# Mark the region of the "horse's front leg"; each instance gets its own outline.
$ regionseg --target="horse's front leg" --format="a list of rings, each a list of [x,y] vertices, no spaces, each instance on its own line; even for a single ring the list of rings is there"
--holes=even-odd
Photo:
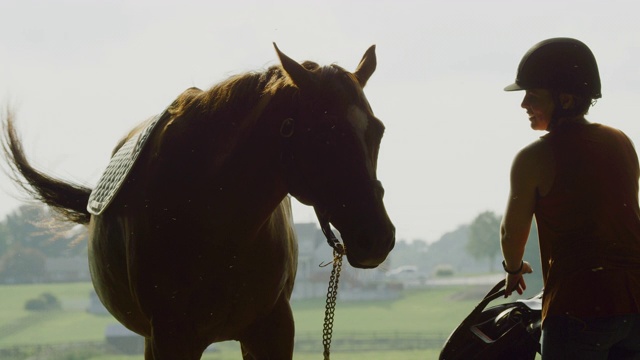
[[[153,354],[152,343],[151,338],[145,338],[144,347],[144,359],[147,360],[155,360]]]
[[[293,353],[295,328],[293,316],[289,301],[283,293],[278,300],[272,312],[267,316],[256,321],[243,335],[240,340],[243,360],[292,359]]]

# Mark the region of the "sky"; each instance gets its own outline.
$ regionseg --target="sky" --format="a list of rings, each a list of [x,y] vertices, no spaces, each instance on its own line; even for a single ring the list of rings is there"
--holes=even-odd
[[[364,90],[376,115],[387,127],[380,151],[378,178],[384,183],[386,208],[397,229],[397,239],[434,241],[487,210],[502,215],[508,194],[510,165],[516,152],[545,133],[530,130],[525,111],[519,107],[523,93],[501,90],[514,80],[518,63],[526,51],[537,42],[552,37],[574,37],[588,44],[599,62],[603,96],[586,118],[622,129],[636,144],[640,144],[640,28],[638,1],[555,0],[551,1],[399,0],[326,0],[316,1],[268,0],[201,1],[133,0],[1,0],[0,5],[0,110],[13,109],[28,156],[39,169],[62,178],[94,187],[107,164],[112,147],[133,125],[163,110],[179,93],[192,85],[204,89],[234,74],[263,69],[278,62],[272,43],[297,61],[310,60],[323,64],[335,63],[353,72],[367,47],[376,43],[378,67]],[[25,199],[4,173],[0,173],[0,218],[14,211]],[[316,222],[312,209],[295,202],[294,219],[298,222]]]

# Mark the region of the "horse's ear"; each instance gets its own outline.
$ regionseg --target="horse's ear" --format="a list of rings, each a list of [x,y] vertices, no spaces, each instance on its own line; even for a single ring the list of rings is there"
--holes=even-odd
[[[358,80],[361,86],[364,87],[368,80],[375,70],[377,65],[377,61],[375,51],[375,45],[372,45],[365,53],[362,58],[355,72],[354,73]]]
[[[273,44],[281,63],[283,68],[298,88],[303,89],[309,89],[314,87],[314,81],[311,72],[306,69],[300,64],[283,53],[282,53],[274,42]]]

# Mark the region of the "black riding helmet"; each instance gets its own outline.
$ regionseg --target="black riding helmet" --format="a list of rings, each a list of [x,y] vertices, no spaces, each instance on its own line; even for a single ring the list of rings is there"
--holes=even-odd
[[[516,79],[514,83],[504,88],[505,91],[524,90],[538,88],[557,90],[596,99],[601,98],[601,85],[597,62],[592,52],[585,44],[578,40],[570,38],[552,38],[540,42],[533,46],[524,56],[519,64]]]

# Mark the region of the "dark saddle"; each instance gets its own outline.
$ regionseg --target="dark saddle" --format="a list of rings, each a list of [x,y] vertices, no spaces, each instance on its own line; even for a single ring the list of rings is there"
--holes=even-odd
[[[447,340],[440,354],[439,360],[468,360],[472,359],[495,360],[535,360],[536,353],[540,353],[541,321],[542,293],[528,299],[498,305],[485,309],[488,304],[505,294],[504,286],[506,281],[502,280],[491,289],[484,298],[452,333]]]

